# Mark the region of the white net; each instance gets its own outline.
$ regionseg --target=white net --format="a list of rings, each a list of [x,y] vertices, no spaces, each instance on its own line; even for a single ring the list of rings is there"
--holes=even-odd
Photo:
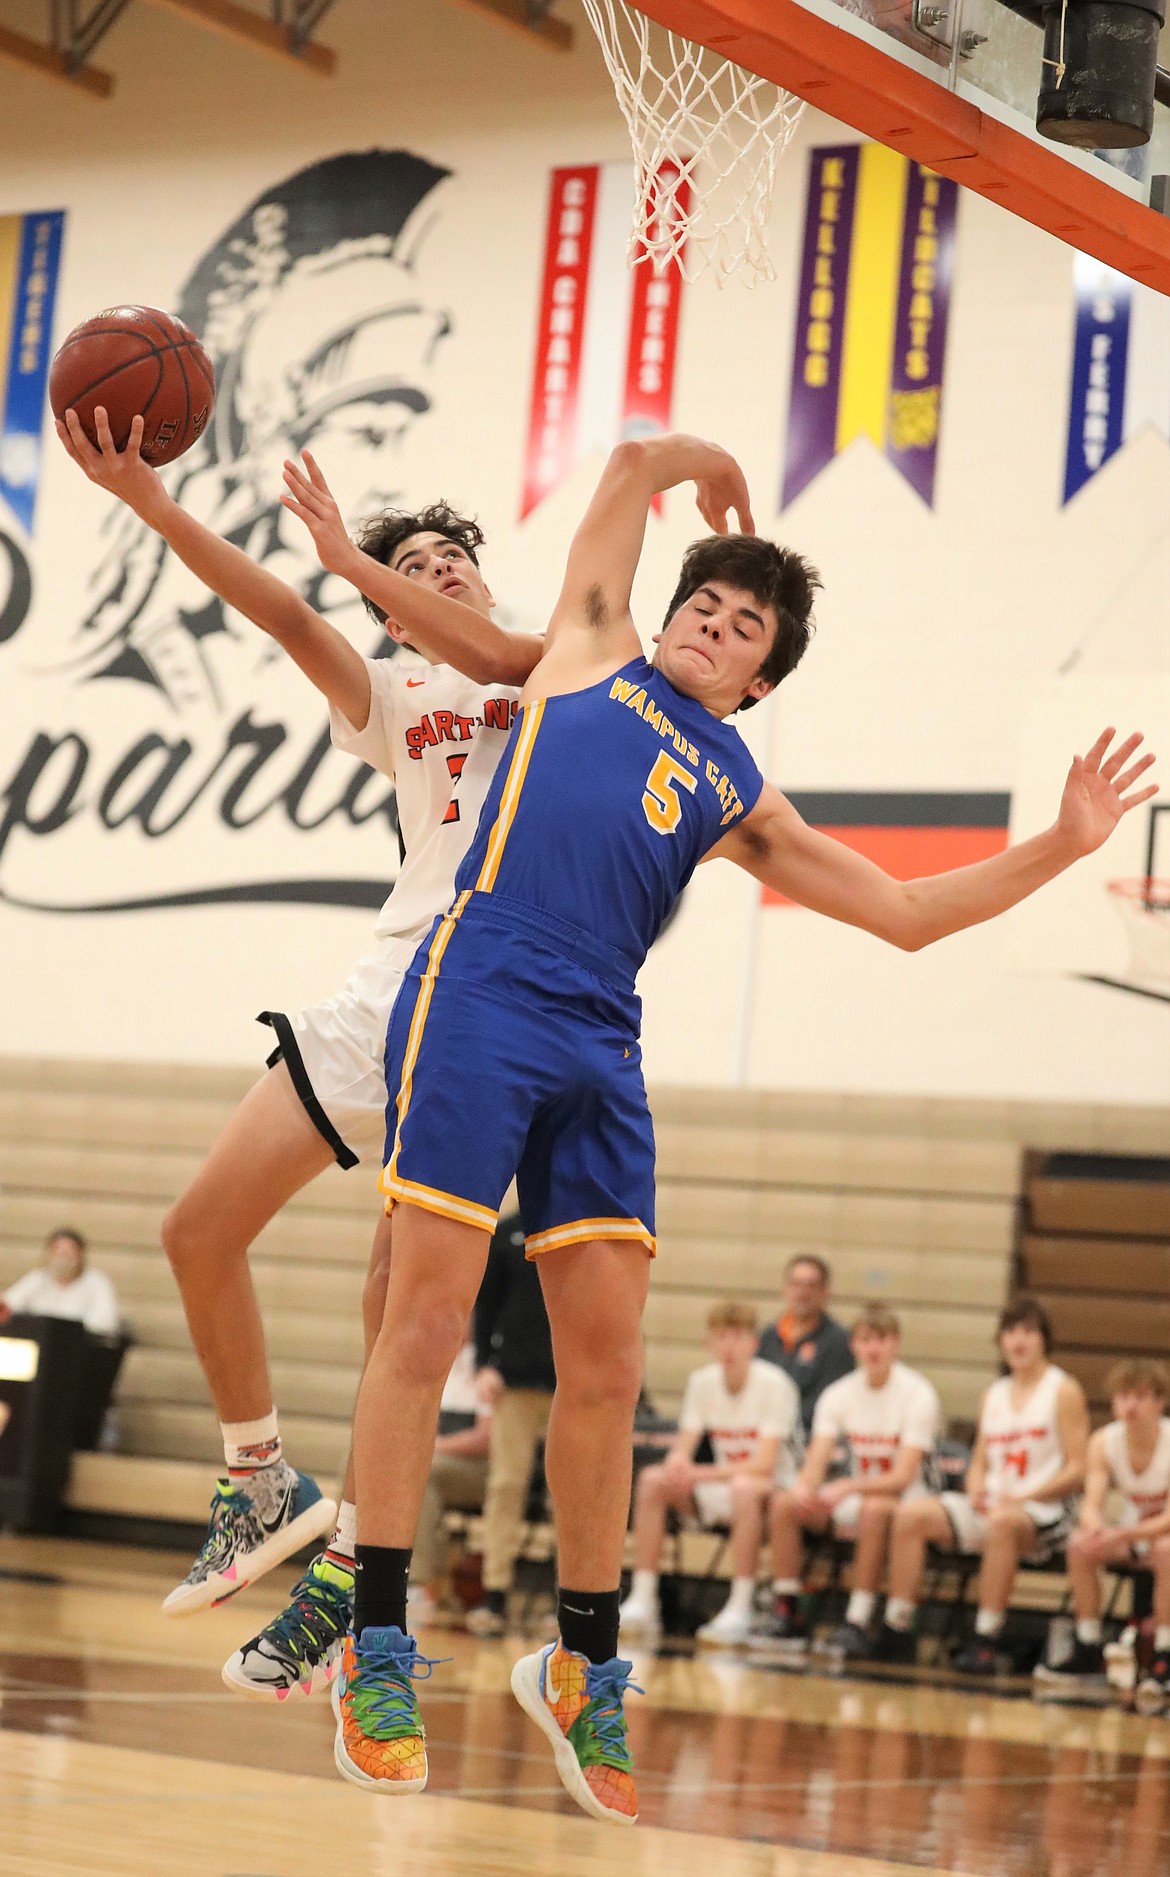
[[[803,102],[766,80],[679,35],[658,28],[628,0],[582,0],[599,42],[633,143],[636,173],[634,214],[629,247],[631,262],[648,260],[657,273],[676,261],[688,280],[710,269],[722,284],[733,276],[751,285],[776,277],[767,246],[767,228],[777,165],[803,110]]]
[[[1125,921],[1129,943],[1131,976],[1164,994],[1170,994],[1170,879],[1111,880],[1108,887]]]

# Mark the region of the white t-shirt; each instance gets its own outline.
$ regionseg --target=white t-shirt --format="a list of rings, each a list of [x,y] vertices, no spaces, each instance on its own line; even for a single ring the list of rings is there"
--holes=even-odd
[[[1112,1481],[1123,1497],[1122,1526],[1136,1524],[1146,1519],[1161,1516],[1170,1501],[1170,1420],[1164,1417],[1159,1422],[1158,1437],[1151,1457],[1142,1473],[1136,1472],[1130,1460],[1126,1424],[1116,1421],[1109,1423],[1103,1431],[1104,1453]]]
[[[986,1459],[985,1491],[992,1504],[1006,1493],[1024,1499],[1049,1482],[1063,1467],[1065,1458],[1057,1421],[1057,1398],[1066,1374],[1056,1364],[1048,1364],[1022,1405],[1012,1403],[1012,1376],[1003,1376],[991,1384],[985,1397],[979,1423]]]
[[[114,1333],[119,1327],[119,1310],[113,1285],[105,1274],[93,1268],[86,1269],[70,1284],[60,1285],[48,1269],[42,1267],[28,1273],[16,1281],[3,1295],[11,1311],[81,1321],[89,1332]]]
[[[831,1384],[819,1397],[813,1414],[812,1437],[828,1436],[848,1443],[850,1472],[851,1477],[872,1477],[891,1472],[902,1443],[929,1453],[935,1446],[941,1421],[941,1407],[935,1388],[924,1376],[899,1362],[895,1362],[883,1387],[873,1388],[860,1368]]]
[[[693,1372],[687,1380],[679,1421],[680,1431],[708,1435],[717,1464],[743,1467],[750,1463],[762,1438],[777,1438],[784,1444],[791,1439],[799,1419],[799,1393],[790,1378],[773,1364],[753,1358],[744,1387],[734,1395],[727,1388],[721,1363],[713,1363]],[[783,1446],[778,1466],[783,1460]]]
[[[469,1339],[462,1347],[453,1364],[443,1388],[440,1403],[441,1411],[464,1414],[473,1414],[480,1419],[490,1418],[491,1410],[478,1396],[475,1385],[476,1371],[476,1344]]]
[[[377,938],[421,938],[454,898],[454,877],[476,831],[479,816],[516,713],[519,692],[514,687],[477,685],[449,666],[432,664],[415,652],[400,649],[392,658],[366,659],[371,685],[370,714],[365,728],[359,732],[334,705],[330,709],[330,735],[335,748],[359,758],[395,782],[400,831],[407,855],[374,927]]]

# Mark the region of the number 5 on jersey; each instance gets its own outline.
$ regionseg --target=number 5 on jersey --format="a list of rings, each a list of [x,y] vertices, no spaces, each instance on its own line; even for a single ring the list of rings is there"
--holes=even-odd
[[[649,823],[658,833],[665,835],[673,833],[678,826],[682,810],[677,790],[680,785],[690,793],[695,793],[697,786],[697,776],[677,761],[665,751],[661,750],[650,772],[642,799],[642,805]]]

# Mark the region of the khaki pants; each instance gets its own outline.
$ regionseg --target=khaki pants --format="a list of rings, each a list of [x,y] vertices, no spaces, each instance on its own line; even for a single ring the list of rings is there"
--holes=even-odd
[[[423,1499],[414,1543],[410,1574],[411,1584],[417,1587],[431,1586],[443,1560],[443,1515],[449,1509],[477,1512],[482,1508],[488,1473],[488,1459],[483,1456],[472,1458],[460,1455],[435,1454]]]
[[[484,1557],[483,1580],[485,1590],[509,1591],[523,1524],[523,1515],[537,1445],[547,1429],[553,1393],[539,1390],[505,1388],[493,1410],[484,1515]]]

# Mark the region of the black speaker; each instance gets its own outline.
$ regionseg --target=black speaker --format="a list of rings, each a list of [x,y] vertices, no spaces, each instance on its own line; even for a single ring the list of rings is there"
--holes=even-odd
[[[1129,148],[1149,143],[1153,127],[1159,32],[1165,20],[1165,0],[1062,0],[1043,6],[1044,41],[1042,75],[1037,107],[1036,128],[1047,138],[1087,150]]]

